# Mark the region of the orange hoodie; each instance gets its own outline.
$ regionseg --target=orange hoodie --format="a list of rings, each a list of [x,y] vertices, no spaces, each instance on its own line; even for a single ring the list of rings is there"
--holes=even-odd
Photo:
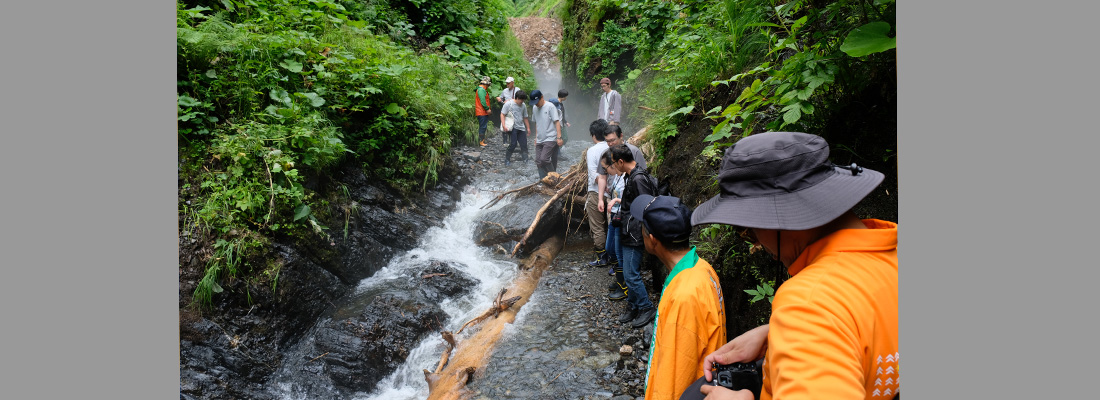
[[[693,247],[668,274],[658,306],[658,312],[654,322],[654,336],[651,342],[649,361],[646,378],[645,399],[676,399],[697,379],[703,375],[699,365],[703,358],[726,343],[726,328],[722,294],[718,278],[710,264],[696,255],[697,250]]]
[[[850,229],[837,231],[809,245],[789,268],[792,278],[780,286],[773,301],[764,371],[764,379],[761,400],[826,399],[891,399],[899,391],[900,375],[898,341],[898,286],[897,223],[869,219],[862,221],[870,230]]]
[[[485,85],[479,85],[475,92],[475,116],[486,116],[490,114],[489,110],[491,107],[489,101],[490,98]]]

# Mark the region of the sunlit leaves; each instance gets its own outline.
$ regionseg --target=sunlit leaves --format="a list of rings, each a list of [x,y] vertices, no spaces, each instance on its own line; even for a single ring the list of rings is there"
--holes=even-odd
[[[847,37],[840,49],[851,57],[859,57],[896,48],[896,38],[886,36],[890,29],[890,24],[882,21],[877,21],[859,27],[853,30]]]

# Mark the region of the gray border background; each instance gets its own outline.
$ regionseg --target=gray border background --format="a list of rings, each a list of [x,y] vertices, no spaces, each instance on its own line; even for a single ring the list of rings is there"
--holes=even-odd
[[[0,36],[2,89],[0,163],[3,179],[0,209],[4,211],[0,244],[3,267],[0,279],[0,305],[3,309],[0,386],[6,399],[51,399],[103,397],[145,399],[178,397],[178,268],[171,267],[178,257],[175,199],[175,18],[174,3],[162,1],[57,2],[16,2],[5,4],[0,15]]]
[[[904,193],[899,211],[901,276],[901,352],[905,354],[907,398],[1049,398],[1090,393],[1085,386],[1094,381],[1096,278],[1092,256],[1097,218],[1094,177],[1098,130],[1091,121],[1098,112],[1094,2],[907,1],[899,3],[899,166]],[[1,388],[9,398],[75,398],[105,395],[124,398],[168,398],[178,394],[178,339],[176,247],[174,97],[174,8],[169,2],[70,2],[19,2],[6,5],[0,16],[0,40],[6,53],[0,68],[5,84],[0,116],[4,134],[0,152],[3,268],[0,284],[3,323]]]
[[[1095,379],[1096,261],[1088,257],[1096,234],[1086,234],[1097,225],[1095,164],[1099,131],[1092,120],[1097,113],[1096,2],[1003,2],[905,1],[898,4],[899,120],[899,194],[900,344],[906,380],[902,390],[908,399],[955,398],[1087,398]]]

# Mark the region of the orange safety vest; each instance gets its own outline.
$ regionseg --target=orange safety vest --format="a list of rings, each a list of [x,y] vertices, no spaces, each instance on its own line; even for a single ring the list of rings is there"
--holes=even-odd
[[[808,246],[788,269],[792,277],[780,286],[773,300],[760,400],[831,399],[891,400],[900,388],[900,354],[898,348],[898,292],[897,223],[865,218],[864,223],[869,229],[846,229],[837,231]]]
[[[717,275],[709,263],[698,257],[694,246],[668,274],[659,302],[646,377],[645,400],[679,399],[681,394],[697,379],[703,375],[699,365],[705,356],[715,351],[727,342],[723,298]]]
[[[478,89],[475,89],[475,116],[486,116],[491,114],[489,110],[491,107],[489,103],[490,99],[487,88],[481,85],[479,85]],[[485,96],[483,99],[479,99],[477,93],[479,88],[485,91]]]

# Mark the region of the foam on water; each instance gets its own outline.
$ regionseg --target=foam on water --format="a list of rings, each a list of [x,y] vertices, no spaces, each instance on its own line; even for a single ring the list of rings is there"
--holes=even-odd
[[[486,211],[478,209],[491,200],[491,196],[485,196],[475,193],[464,193],[458,210],[446,219],[443,226],[434,228],[427,232],[419,247],[395,258],[385,267],[359,284],[357,291],[368,290],[405,274],[407,269],[423,267],[422,259],[431,259],[452,262],[452,265],[478,280],[478,286],[462,298],[444,300],[440,305],[449,317],[444,330],[456,331],[467,321],[479,315],[492,304],[493,295],[512,281],[516,274],[517,263],[492,254],[489,249],[474,244],[474,230],[478,215]],[[392,374],[381,381],[373,393],[358,393],[354,399],[421,399],[428,396],[428,387],[422,369],[434,370],[445,345],[439,335],[434,333],[427,336],[409,355],[405,363]],[[503,206],[503,202],[494,207]]]

